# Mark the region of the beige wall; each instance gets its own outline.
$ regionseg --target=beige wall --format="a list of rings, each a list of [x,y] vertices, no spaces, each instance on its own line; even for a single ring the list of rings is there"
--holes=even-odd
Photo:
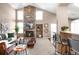
[[[46,11],[43,11],[43,20],[39,21],[36,21],[36,24],[43,24],[43,33],[43,37],[50,37],[51,35],[51,24],[53,23],[57,23],[56,16],[56,15]],[[45,33],[44,30],[45,32],[44,24],[47,23],[48,23],[48,33]]]
[[[1,23],[6,27],[5,25],[7,25],[8,29],[9,30],[4,32],[14,32],[15,22],[15,9],[12,8],[9,4],[5,3],[0,3],[0,23]]]
[[[72,19],[68,19],[69,25],[69,29],[71,32],[71,23],[73,20]]]

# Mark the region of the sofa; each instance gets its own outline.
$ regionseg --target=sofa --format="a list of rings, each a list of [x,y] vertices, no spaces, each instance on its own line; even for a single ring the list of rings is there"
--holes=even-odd
[[[6,42],[5,43],[6,47],[5,47],[7,52],[9,53],[7,54],[10,54],[15,46],[16,42],[16,38],[14,37],[10,37],[10,34],[9,36],[5,34],[0,34],[0,43]]]

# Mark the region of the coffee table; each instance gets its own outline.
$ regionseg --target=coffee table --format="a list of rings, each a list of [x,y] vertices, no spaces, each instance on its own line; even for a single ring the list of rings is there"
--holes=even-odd
[[[26,55],[27,53],[26,45],[22,44],[17,45],[16,47],[14,47],[13,51],[14,49],[14,54],[17,55]]]

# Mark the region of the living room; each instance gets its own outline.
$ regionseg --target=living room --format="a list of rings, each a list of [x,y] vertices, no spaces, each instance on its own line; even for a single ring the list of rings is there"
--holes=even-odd
[[[78,26],[78,18],[79,14],[78,16],[79,9],[75,4],[71,3],[67,4],[69,3],[49,3],[51,4],[47,3],[0,3],[0,49],[1,47],[0,51],[0,55],[68,55],[72,54],[70,55],[77,53],[78,55],[78,51],[75,51],[73,52],[75,53],[71,53],[71,49],[70,48],[71,46],[67,44],[66,45],[62,43],[64,41],[61,39],[77,39],[77,41],[79,37],[78,38],[78,33],[79,31],[75,29],[77,29],[79,28],[75,26]],[[78,41],[75,44],[78,45]],[[70,41],[66,42],[67,43]],[[75,42],[74,40],[73,42]],[[4,46],[6,47],[3,47]]]
[[[26,41],[30,41],[30,39],[33,39],[37,42],[33,44],[37,45],[35,46],[34,47],[34,48],[30,46],[32,49],[30,49],[28,48],[29,51],[28,54],[40,54],[38,55],[43,54],[52,54],[52,50],[52,49],[49,49],[50,48],[52,48],[52,45],[49,40],[51,37],[51,27],[49,27],[52,23],[56,23],[56,16],[54,14],[40,8],[35,8],[37,7],[32,6],[29,4],[22,8],[21,6],[19,9],[14,8],[12,5],[12,4],[5,3],[1,3],[0,5],[1,9],[0,14],[1,12],[1,19],[0,21],[2,26],[1,27],[1,36],[4,36],[2,37],[1,38],[1,42],[4,42],[8,40],[9,42],[6,43],[6,44],[8,48],[8,50],[7,48],[8,52],[9,56],[10,54],[14,55],[14,52],[11,51],[14,50],[15,46],[16,45],[20,43],[16,43],[16,39],[17,41],[20,40],[21,43],[24,43],[25,42],[26,44]],[[45,51],[45,49],[47,49],[49,50],[48,51],[46,50],[46,52],[43,53],[43,49]],[[45,41],[45,38],[47,43],[43,42]],[[44,45],[44,46],[39,45],[41,44]],[[34,15],[37,14],[37,17]],[[46,43],[47,45],[50,44],[48,45],[50,46],[46,46]],[[26,40],[23,40],[21,39],[25,39]],[[37,19],[37,20],[34,19],[38,18]],[[28,46],[30,44],[29,42]],[[53,49],[53,50],[55,49],[53,47]],[[41,42],[40,44],[38,43]],[[39,15],[40,13],[40,17]],[[50,22],[49,20],[50,18]],[[23,26],[24,24],[24,28]],[[21,41],[21,40],[23,41],[21,42]],[[47,47],[45,48],[45,47],[45,46]],[[37,52],[36,50],[37,48]],[[55,52],[53,51],[53,53]],[[41,50],[38,50],[39,49]]]

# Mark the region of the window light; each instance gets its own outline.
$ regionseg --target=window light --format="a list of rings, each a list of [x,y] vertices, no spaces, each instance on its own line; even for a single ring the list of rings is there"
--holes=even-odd
[[[17,11],[17,19],[19,20],[23,20],[23,10],[19,10],[21,11]]]
[[[43,11],[38,11],[37,9],[36,14],[36,20],[43,20]]]
[[[17,33],[23,33],[23,22],[19,22],[17,23],[19,28],[19,32]]]
[[[76,20],[71,22],[71,32],[76,33],[78,33],[79,35],[79,19]]]

